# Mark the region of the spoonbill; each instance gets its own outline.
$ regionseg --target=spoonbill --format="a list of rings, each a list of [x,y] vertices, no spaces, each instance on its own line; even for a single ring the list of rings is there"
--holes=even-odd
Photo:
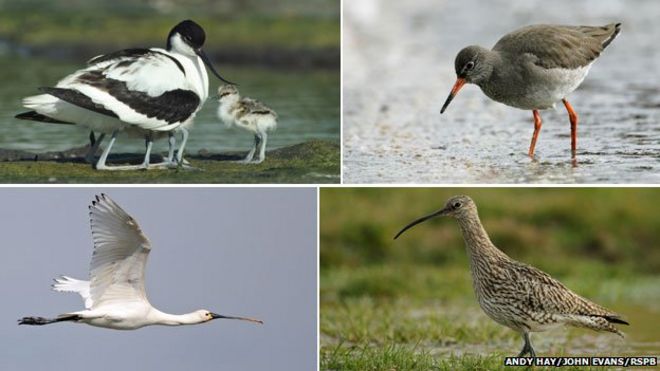
[[[202,49],[206,37],[203,28],[192,20],[185,20],[173,27],[168,35],[166,49],[158,48],[127,49],[95,57],[88,61],[88,66],[69,75],[58,82],[55,87],[43,87],[38,89],[44,94],[23,98],[23,106],[32,110],[14,116],[19,119],[84,126],[96,133],[112,135],[110,141],[94,167],[99,170],[126,170],[173,166],[174,130],[183,133],[183,140],[177,153],[177,163],[181,162],[190,127],[196,114],[208,97],[208,77],[204,64],[208,67],[215,76],[227,83],[231,83],[219,75]],[[113,166],[106,165],[106,160],[119,132],[126,132],[130,135],[145,138],[146,149],[143,163],[139,165]],[[169,137],[170,151],[166,163],[150,165],[149,158],[153,140],[165,136]],[[92,141],[90,152],[95,151],[102,140],[101,136],[98,141]]]
[[[56,279],[52,289],[61,292],[74,292],[79,294],[84,302],[85,310],[63,313],[52,319],[32,316],[17,320],[19,325],[43,325],[68,321],[87,324],[93,326],[121,330],[133,330],[152,325],[180,326],[204,323],[216,319],[231,319],[248,321],[263,324],[261,320],[251,318],[221,315],[204,309],[181,315],[164,313],[153,307],[148,301],[144,284],[144,272],[151,245],[135,220],[105,194],[100,194],[89,208],[94,249],[90,266],[90,281],[80,280],[65,276]]]
[[[233,127],[238,127],[253,133],[254,135],[254,145],[245,158],[239,162],[248,163],[260,163],[264,161],[267,138],[267,132],[276,129],[277,123],[277,116],[276,112],[259,101],[247,97],[241,98],[238,90],[235,85],[225,85],[218,88],[218,98],[219,104],[218,111],[218,115],[228,128]],[[259,148],[258,160],[252,161],[258,146]]]

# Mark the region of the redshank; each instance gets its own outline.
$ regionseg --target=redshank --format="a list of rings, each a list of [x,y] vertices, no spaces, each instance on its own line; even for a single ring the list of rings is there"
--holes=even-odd
[[[614,23],[599,27],[587,26],[537,25],[523,27],[502,37],[491,50],[478,46],[468,46],[460,51],[455,60],[457,79],[441,110],[443,112],[461,88],[467,83],[477,84],[488,97],[498,102],[521,109],[532,110],[534,121],[534,131],[528,153],[530,157],[534,156],[535,145],[542,125],[539,110],[553,108],[556,102],[562,101],[567,110],[571,126],[571,144],[572,158],[576,157],[578,115],[565,97],[582,83],[594,61],[619,33],[621,23]]]

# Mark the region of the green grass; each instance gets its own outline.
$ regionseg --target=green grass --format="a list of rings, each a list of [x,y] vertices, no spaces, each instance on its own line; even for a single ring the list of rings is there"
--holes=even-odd
[[[323,202],[321,210],[321,264],[326,267],[341,266],[356,266],[387,261],[426,262],[434,264],[465,263],[465,257],[462,238],[455,221],[448,218],[439,218],[417,226],[395,241],[391,240],[397,231],[414,219],[440,209],[448,198],[455,194],[467,194],[475,198],[483,224],[494,243],[507,254],[543,269],[556,269],[561,273],[576,273],[570,264],[565,264],[565,259],[581,258],[593,262],[594,266],[608,266],[608,272],[653,274],[660,271],[660,250],[656,234],[660,227],[660,214],[654,206],[660,204],[660,192],[655,188],[633,189],[599,188],[595,189],[525,188],[414,188],[406,189],[355,188],[351,189],[325,189],[321,191]]]
[[[660,223],[655,209],[660,193],[657,189],[421,189],[348,188],[321,190],[321,228],[320,319],[321,369],[373,370],[452,369],[490,370],[504,369],[503,357],[517,355],[521,346],[520,335],[488,318],[481,310],[474,296],[468,262],[460,232],[455,221],[447,218],[416,227],[394,242],[392,236],[411,220],[441,208],[448,197],[454,194],[469,194],[476,200],[484,224],[494,243],[514,258],[540,267],[583,296],[623,314],[632,325],[620,327],[629,337],[624,341],[611,334],[573,328],[559,328],[531,337],[539,355],[648,355],[657,353],[660,329],[653,319],[660,315],[660,267],[656,234]]]
[[[173,169],[169,170],[130,171],[115,172],[93,170],[91,165],[82,163],[42,161],[30,162],[25,161],[0,163],[0,182],[5,183],[335,183],[339,182],[340,149],[338,145],[323,141],[310,141],[300,144],[269,151],[265,161],[259,165],[237,163],[199,158],[188,158],[192,166],[202,171]]]
[[[472,291],[468,267],[419,265],[378,264],[365,267],[324,269],[321,276],[321,309],[320,322],[321,344],[321,369],[379,370],[384,369],[501,369],[504,356],[515,356],[521,347],[520,335],[488,318],[480,309]],[[579,276],[557,276],[568,286],[583,295],[624,315],[633,325],[620,328],[630,336],[628,342],[608,333],[597,334],[584,329],[562,328],[531,336],[539,355],[649,355],[658,350],[657,346],[659,326],[653,322],[660,312],[660,308],[653,309],[653,305],[660,302],[660,276],[629,276],[616,279],[603,279],[601,273],[590,270],[590,264],[582,261],[572,261],[583,273]]]
[[[124,47],[128,45],[164,45],[164,38],[173,26],[187,15],[155,16],[151,14],[124,15],[101,12],[83,12],[49,13],[28,11],[24,12],[0,12],[0,38],[6,38],[23,45],[41,46],[69,44],[102,45],[109,47]],[[298,49],[302,48],[315,49],[338,48],[340,43],[339,19],[332,17],[315,17],[292,15],[277,16],[257,15],[222,16],[196,14],[192,18],[204,27],[209,42],[207,47],[213,49],[223,48],[258,49],[268,48],[275,49]]]
[[[469,355],[452,355],[443,359],[437,359],[430,354],[413,346],[403,346],[391,345],[383,348],[369,347],[347,347],[343,346],[331,347],[321,347],[320,353],[321,361],[321,369],[328,370],[426,370],[453,371],[458,370],[477,371],[483,371],[512,370],[512,368],[503,366],[503,355],[494,354],[485,357]],[[562,367],[562,370],[607,370],[607,368],[599,367],[586,368],[582,367]],[[532,369],[544,369],[536,367]]]

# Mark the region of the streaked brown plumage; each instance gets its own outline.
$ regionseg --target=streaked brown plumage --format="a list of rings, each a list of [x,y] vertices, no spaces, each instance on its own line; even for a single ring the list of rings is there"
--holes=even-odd
[[[529,333],[547,330],[552,327],[565,324],[624,335],[611,323],[628,324],[621,316],[576,294],[561,283],[539,269],[512,259],[494,245],[490,240],[480,221],[476,206],[469,196],[456,196],[449,199],[444,208],[434,213],[411,222],[396,235],[395,239],[408,229],[436,216],[451,216],[457,219],[463,235],[468,254],[475,293],[481,307],[487,315],[495,321],[520,333],[524,339],[524,345],[519,357],[527,354],[536,357],[529,338]]]

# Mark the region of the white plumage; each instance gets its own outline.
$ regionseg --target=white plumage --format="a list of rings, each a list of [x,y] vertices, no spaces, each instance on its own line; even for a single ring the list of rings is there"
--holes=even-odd
[[[56,279],[52,289],[62,292],[74,292],[80,294],[84,302],[85,310],[65,313],[53,319],[38,317],[25,317],[19,320],[19,324],[28,325],[43,325],[58,322],[69,321],[85,323],[93,326],[124,330],[131,330],[150,325],[181,325],[203,323],[217,318],[236,319],[263,323],[259,320],[243,317],[224,316],[203,310],[181,315],[175,315],[164,313],[151,306],[146,295],[144,283],[144,274],[148,256],[151,250],[151,244],[135,220],[107,196],[102,194],[90,205],[90,217],[94,250],[90,266],[90,281],[84,281],[65,276]]]
[[[82,297],[86,309],[90,309],[93,305],[93,301],[90,295],[90,286],[89,281],[84,281],[76,279],[66,276],[62,276],[53,280],[56,282],[52,286],[53,290],[59,292],[71,292],[78,293]]]

